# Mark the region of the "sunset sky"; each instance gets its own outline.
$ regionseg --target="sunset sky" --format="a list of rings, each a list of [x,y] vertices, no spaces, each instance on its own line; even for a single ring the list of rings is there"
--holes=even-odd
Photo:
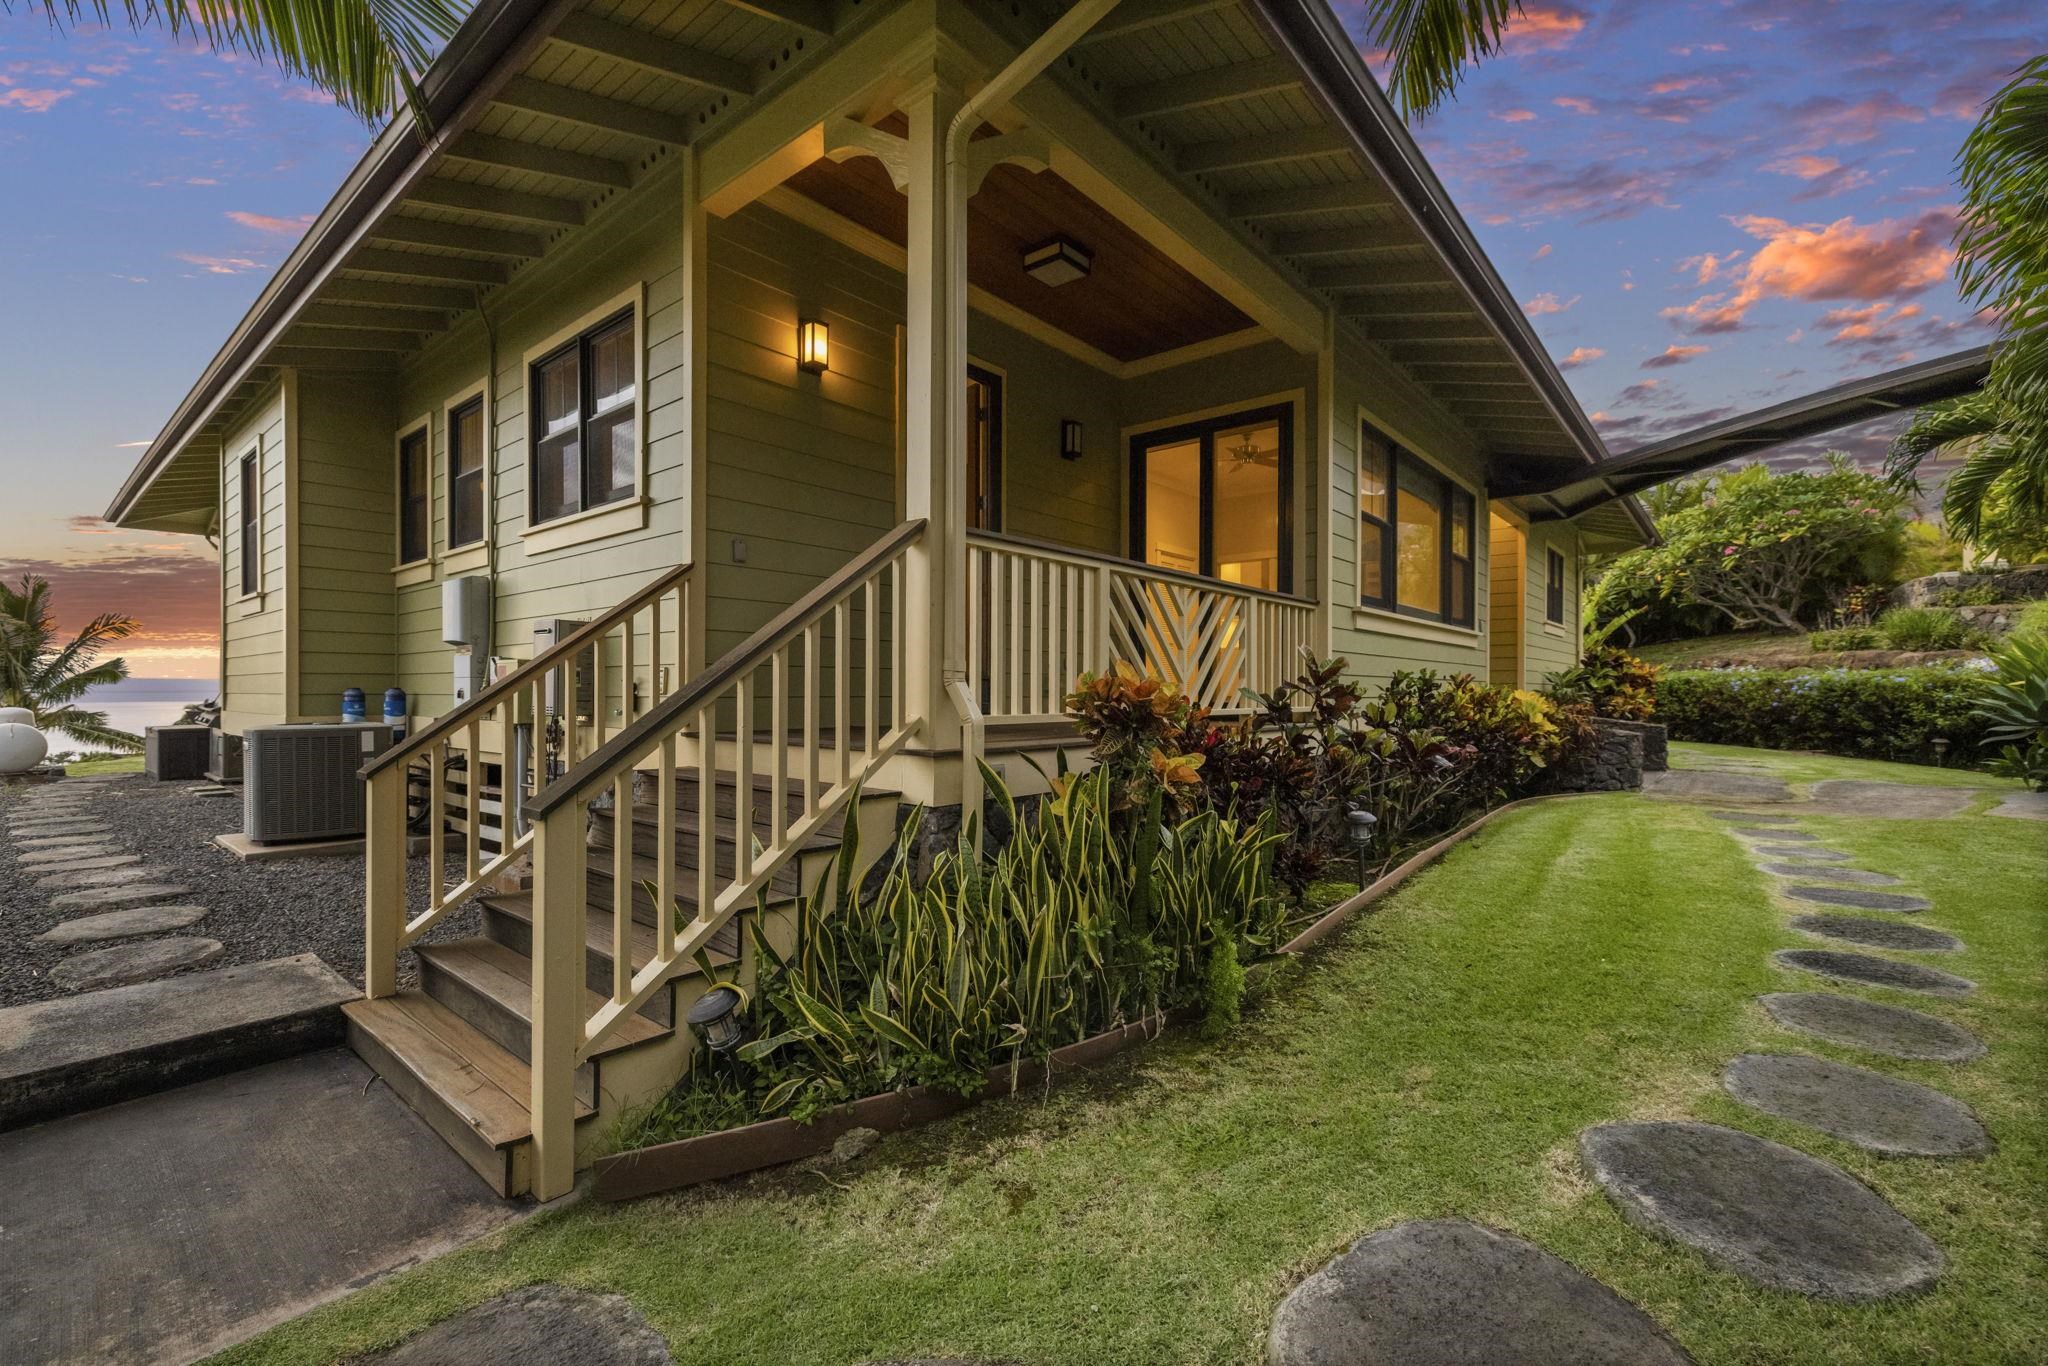
[[[1454,103],[1418,129],[1423,147],[1611,447],[1619,450],[1854,376],[1978,343],[1991,335],[1959,305],[1950,273],[1954,152],[1983,101],[2023,59],[2048,47],[2048,10],[2038,1],[1620,0],[1614,3],[1529,4],[1502,53],[1468,78]],[[0,575],[36,572],[54,579],[67,621],[114,609],[141,617],[145,635],[126,652],[137,676],[212,677],[218,612],[210,548],[201,539],[116,532],[96,520],[122,476],[367,143],[367,131],[321,96],[252,63],[175,46],[158,33],[55,32],[28,11],[0,15],[0,177],[9,245],[0,265]],[[1833,441],[1875,460],[1884,434],[1852,432]],[[1359,0],[1338,0],[1338,10],[1364,42]]]

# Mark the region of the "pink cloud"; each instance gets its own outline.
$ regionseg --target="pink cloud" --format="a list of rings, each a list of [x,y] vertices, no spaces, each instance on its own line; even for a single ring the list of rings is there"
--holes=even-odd
[[[1492,116],[1500,121],[1511,123],[1519,123],[1532,121],[1537,117],[1533,111],[1521,108],[1514,108]]]
[[[1604,357],[1606,353],[1602,348],[1581,346],[1575,348],[1556,363],[1561,370],[1574,369]]]
[[[1534,317],[1561,313],[1568,310],[1579,301],[1582,296],[1574,296],[1568,300],[1561,301],[1555,292],[1543,292],[1522,304],[1525,314]]]
[[[1586,13],[1569,6],[1532,3],[1523,6],[1510,20],[1503,37],[1502,51],[1511,55],[1526,52],[1555,50],[1569,45],[1584,31],[1588,21]]]
[[[172,254],[177,259],[199,267],[207,273],[222,275],[233,275],[267,268],[260,262],[247,258],[210,256],[201,254],[180,252]]]
[[[1532,261],[1545,259],[1553,253],[1554,248],[1552,244],[1544,243],[1528,258]]]
[[[1706,345],[1682,345],[1672,344],[1664,351],[1643,361],[1642,368],[1667,368],[1683,364],[1710,350]]]
[[[288,235],[299,235],[310,225],[313,216],[309,214],[286,218],[236,210],[227,212],[225,216],[235,223],[261,232]]]
[[[0,92],[0,107],[11,107],[32,113],[46,113],[60,101],[76,92],[69,89],[36,88],[13,86]]]
[[[1567,96],[1558,96],[1551,101],[1555,106],[1584,115],[1597,115],[1597,108],[1592,100],[1583,97]]]
[[[1682,259],[1678,264],[1679,271],[1693,274],[1695,283],[1701,285],[1711,283],[1718,274],[1744,255],[1742,250],[1720,254],[1708,253]]]
[[[1664,309],[1662,315],[1699,334],[1738,331],[1751,307],[1762,299],[1774,297],[1813,300],[1893,301],[1925,291],[1947,277],[1954,256],[1948,242],[1955,223],[1951,211],[1932,210],[1915,218],[1860,225],[1846,217],[1825,225],[1795,225],[1776,218],[1752,216],[1735,219],[1736,225],[1764,243],[1749,259],[1734,291],[1706,295],[1688,305]]]
[[[1926,110],[1906,103],[1887,92],[1851,100],[1831,95],[1815,95],[1785,110],[1785,123],[1796,133],[1793,150],[1812,150],[1832,145],[1864,143],[1876,139],[1888,124],[1899,122],[1919,123],[1926,118]]]

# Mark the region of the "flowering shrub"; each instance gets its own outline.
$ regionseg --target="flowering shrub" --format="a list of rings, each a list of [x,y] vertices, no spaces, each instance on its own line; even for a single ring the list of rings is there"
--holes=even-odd
[[[1927,763],[1935,761],[1934,739],[1948,739],[1955,759],[1967,760],[1985,733],[1986,722],[1972,713],[1986,692],[1985,673],[1979,668],[1927,666],[1889,670],[1846,669],[1769,671],[1750,669],[1676,671],[1665,674],[1660,687],[1660,715],[1674,739],[1786,749],[1806,749],[1841,755]]]

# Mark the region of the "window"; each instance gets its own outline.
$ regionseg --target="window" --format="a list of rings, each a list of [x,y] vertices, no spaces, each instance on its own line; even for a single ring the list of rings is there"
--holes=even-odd
[[[239,511],[240,519],[239,552],[240,593],[245,597],[259,593],[261,586],[261,498],[258,453],[253,451],[240,459],[239,466]]]
[[[1467,626],[1474,620],[1476,498],[1368,425],[1361,429],[1358,462],[1358,584],[1360,604]]]
[[[1252,588],[1284,593],[1292,591],[1292,409],[1275,407],[1147,433],[1132,440],[1132,557],[1150,565],[1203,575]]]
[[[428,459],[428,427],[422,426],[400,438],[398,457],[398,500],[399,508],[398,561],[402,567],[428,559],[430,542],[430,479]]]
[[[1548,622],[1562,624],[1565,619],[1565,585],[1566,565],[1564,556],[1557,549],[1549,549],[1546,554],[1546,578],[1545,617]]]
[[[630,310],[593,328],[532,365],[530,386],[532,458],[530,516],[535,525],[625,499],[635,494],[637,481],[635,318]]]
[[[481,542],[485,534],[485,446],[483,399],[480,395],[449,411],[447,422],[448,456],[448,546],[453,549]]]

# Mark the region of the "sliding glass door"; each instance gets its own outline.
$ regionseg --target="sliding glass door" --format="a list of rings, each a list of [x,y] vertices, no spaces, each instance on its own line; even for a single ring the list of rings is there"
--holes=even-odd
[[[1283,406],[1240,413],[1143,434],[1133,439],[1131,455],[1131,556],[1147,564],[1275,592],[1292,592],[1292,409]]]

